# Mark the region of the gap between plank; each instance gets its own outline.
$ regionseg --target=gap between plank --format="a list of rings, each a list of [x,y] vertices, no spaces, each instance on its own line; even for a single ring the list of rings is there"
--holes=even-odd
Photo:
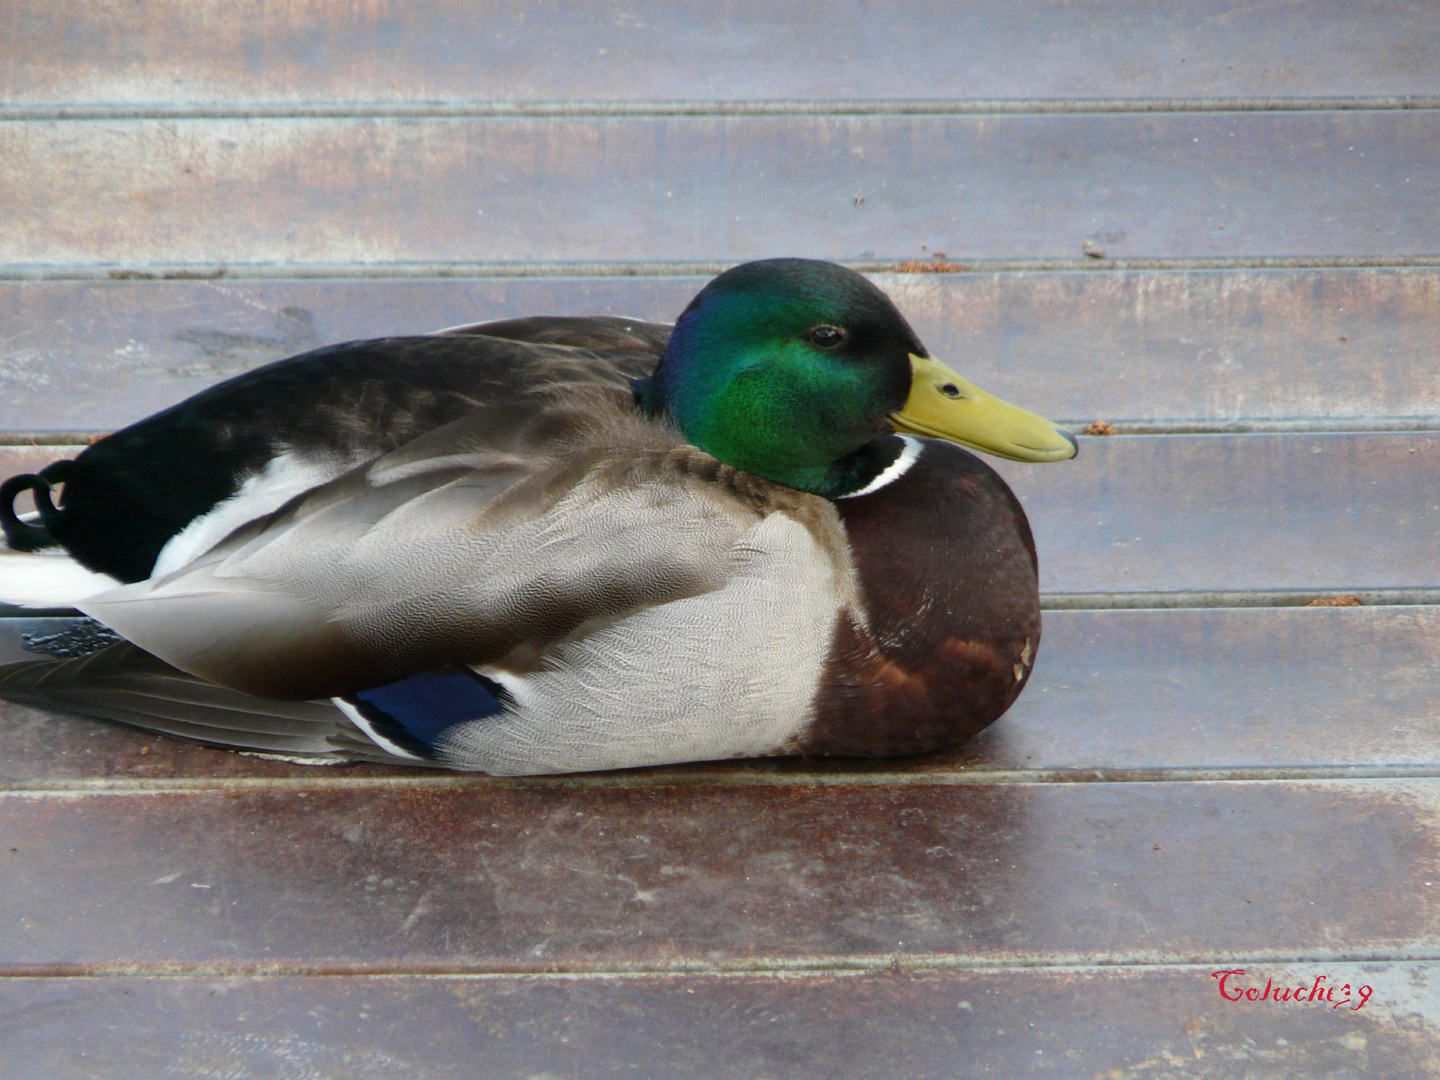
[[[1063,972],[1113,968],[1199,968],[1298,965],[1354,963],[1424,963],[1440,960],[1440,949],[1430,942],[1416,942],[1410,946],[1346,949],[1220,951],[1212,954],[1180,953],[1165,955],[1142,950],[1009,956],[922,953],[756,957],[730,961],[688,960],[550,965],[492,962],[470,968],[452,963],[406,960],[371,962],[325,962],[244,960],[227,963],[181,961],[0,964],[0,978],[184,978],[191,977],[316,978],[339,977],[388,978],[503,979],[519,977],[561,980],[663,976],[782,977],[1027,970]]]
[[[1396,434],[1440,432],[1440,416],[1399,416],[1386,417],[1255,418],[1232,420],[1193,419],[1173,420],[1110,420],[1111,436],[1141,436],[1321,434]],[[0,431],[0,447],[28,447],[49,446],[73,448],[76,452],[106,436],[109,432],[53,430]],[[1091,420],[1055,420],[1058,426],[1079,437],[1088,437],[1085,430]]]
[[[1440,415],[1431,416],[1349,417],[1290,417],[1229,419],[1127,420],[1110,420],[1111,434],[1119,436],[1166,435],[1313,434],[1410,433],[1440,431]],[[1085,436],[1086,421],[1063,420],[1055,422],[1078,436]]]
[[[1353,597],[1360,606],[1416,606],[1440,604],[1440,587],[1370,589],[1355,589],[1343,586],[1324,589],[1202,591],[1100,592],[1041,593],[1041,610],[1094,610],[1260,608],[1305,607],[1337,597]]]
[[[481,262],[269,263],[162,263],[138,265],[18,263],[0,264],[0,281],[197,281],[238,280],[384,280],[526,278],[712,277],[744,260],[702,261],[550,261]],[[1088,271],[1161,271],[1351,269],[1426,269],[1440,267],[1440,254],[1399,255],[1171,257],[955,258],[944,263],[946,273],[1028,273]],[[933,272],[915,269],[916,261],[897,256],[888,260],[829,260],[866,274]]]
[[[428,771],[416,776],[351,776],[322,775],[344,767],[344,763],[315,763],[309,776],[229,778],[190,777],[169,779],[120,777],[85,779],[0,780],[0,799],[73,799],[110,796],[183,795],[268,793],[393,792],[500,789],[580,789],[739,788],[937,787],[1152,783],[1234,783],[1271,784],[1280,782],[1426,781],[1440,779],[1440,763],[1423,764],[1214,767],[987,769],[944,771],[882,771],[847,773],[762,772],[720,774],[697,771],[689,774],[652,770],[531,777],[501,777]]]
[[[1158,609],[1277,608],[1349,606],[1356,607],[1427,606],[1440,604],[1440,587],[1422,587],[1375,589],[1354,589],[1342,586],[1319,589],[1202,591],[1106,592],[1042,592],[1039,599],[1042,611],[1125,610]],[[16,636],[13,627],[34,620],[60,620],[84,618],[78,610],[67,608],[29,608],[0,603],[0,636]],[[1352,598],[1358,603],[1338,605],[1326,602],[1338,597]]]
[[[861,100],[650,101],[372,101],[60,103],[11,104],[0,107],[0,121],[193,120],[231,119],[524,118],[573,118],[802,117],[1200,113],[1440,110],[1440,97],[1416,95],[1332,97],[1052,98]]]

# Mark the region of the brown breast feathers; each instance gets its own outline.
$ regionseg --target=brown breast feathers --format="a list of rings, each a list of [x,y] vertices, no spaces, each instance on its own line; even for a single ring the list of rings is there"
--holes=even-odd
[[[1034,542],[1023,510],[1001,478],[977,457],[950,443],[923,439],[925,450],[902,479],[869,495],[839,500],[837,507],[849,535],[869,625],[842,615],[816,698],[814,722],[798,742],[802,753],[830,755],[892,755],[925,752],[956,745],[995,721],[1015,699],[1029,675],[1039,643],[1040,615]]]

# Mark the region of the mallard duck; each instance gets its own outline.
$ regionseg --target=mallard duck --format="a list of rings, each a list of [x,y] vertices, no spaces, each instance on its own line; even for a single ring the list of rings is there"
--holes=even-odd
[[[672,327],[610,318],[538,318],[334,346],[257,369],[97,442],[75,458],[4,486],[0,514],[12,548],[58,544],[112,587],[72,600],[121,641],[83,657],[16,664],[0,673],[0,693],[213,744],[316,760],[377,759],[517,776],[768,755],[898,755],[955,746],[998,718],[1026,684],[1040,640],[1036,553],[1025,514],[1000,476],[961,446],[1028,462],[1072,458],[1076,440],[1043,418],[987,395],[932,357],[888,297],[860,274],[829,263],[781,258],[736,266],[704,286]],[[40,516],[22,520],[13,499],[32,489]]]

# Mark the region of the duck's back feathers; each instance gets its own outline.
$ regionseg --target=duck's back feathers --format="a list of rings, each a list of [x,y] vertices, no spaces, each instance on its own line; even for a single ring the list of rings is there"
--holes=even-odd
[[[507,320],[456,326],[438,332],[447,335],[475,335],[538,344],[555,345],[612,356],[617,364],[642,368],[633,372],[633,377],[649,374],[663,354],[673,328],[670,324],[647,322],[642,320],[604,316],[533,316]]]
[[[654,367],[670,328],[620,319],[550,317],[462,327],[436,335],[379,339],[331,346],[247,372],[95,443],[63,467],[64,490],[59,512],[45,517],[49,533],[85,566],[127,582],[149,577],[167,544],[176,540],[161,569],[182,565],[237,524],[273,510],[292,496],[488,404],[497,412],[522,406],[538,392],[575,387],[607,387],[623,390]],[[7,520],[7,531],[30,538],[35,530]]]

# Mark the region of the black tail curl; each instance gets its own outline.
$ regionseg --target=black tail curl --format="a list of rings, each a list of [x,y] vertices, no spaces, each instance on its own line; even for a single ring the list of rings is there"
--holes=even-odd
[[[54,504],[51,494],[54,485],[63,484],[74,463],[71,459],[51,463],[37,474],[25,474],[12,477],[0,485],[0,526],[3,530],[7,544],[13,550],[27,552],[61,544],[55,533],[63,518],[63,511]],[[20,493],[31,490],[42,524],[22,521],[14,510],[14,501]]]

